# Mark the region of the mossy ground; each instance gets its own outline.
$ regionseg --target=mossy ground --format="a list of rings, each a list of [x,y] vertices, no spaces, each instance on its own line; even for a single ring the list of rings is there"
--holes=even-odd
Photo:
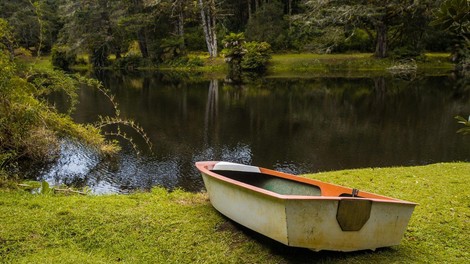
[[[306,176],[419,203],[414,212],[401,245],[372,251],[362,251],[350,253],[320,252],[287,247],[237,225],[223,217],[211,206],[206,194],[202,193],[193,194],[180,191],[168,192],[157,187],[152,192],[127,195],[89,196],[66,196],[58,194],[40,195],[17,189],[11,183],[0,182],[0,263],[7,263],[466,263],[470,258],[470,245],[468,237],[470,230],[470,192],[467,187],[470,180],[470,163],[443,163],[426,166],[348,170],[313,174]]]

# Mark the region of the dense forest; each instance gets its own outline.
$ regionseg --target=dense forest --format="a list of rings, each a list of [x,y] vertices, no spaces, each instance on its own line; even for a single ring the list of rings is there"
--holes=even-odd
[[[469,0],[426,0],[422,1],[396,0],[354,0],[350,1],[320,0],[246,0],[225,1],[217,0],[94,0],[77,1],[69,0],[17,0],[19,1],[0,1],[0,16],[10,24],[16,42],[8,44],[11,50],[21,47],[35,54],[49,53],[55,50],[69,54],[89,54],[91,63],[96,67],[107,66],[110,54],[123,61],[141,58],[155,64],[177,59],[190,52],[204,51],[217,58],[223,47],[223,38],[230,33],[243,33],[247,41],[268,42],[274,52],[314,52],[319,53],[370,52],[379,58],[390,56],[397,57],[416,57],[426,51],[439,51],[452,52],[455,56],[468,56],[469,26]]]

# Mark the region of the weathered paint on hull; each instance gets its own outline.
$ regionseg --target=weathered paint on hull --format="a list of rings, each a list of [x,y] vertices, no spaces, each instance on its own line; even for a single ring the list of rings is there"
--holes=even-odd
[[[363,227],[358,231],[343,231],[336,220],[338,204],[339,200],[287,200],[286,207],[288,236],[289,240],[288,245],[292,246],[309,248],[315,250],[355,251],[355,250],[370,249],[374,250],[381,247],[386,247],[400,244],[402,238],[409,220],[414,209],[414,205],[405,205],[393,203],[387,203],[373,202],[371,208],[370,217]]]
[[[337,220],[338,205],[342,199],[351,199],[351,198],[319,196],[315,197],[295,196],[269,194],[269,192],[259,191],[254,188],[248,188],[243,184],[238,184],[218,178],[203,172],[202,176],[212,205],[220,212],[229,218],[257,232],[289,246],[302,247],[317,250],[351,251],[392,246],[399,244],[415,206],[415,203],[382,201],[378,199],[371,199],[370,216],[363,226],[358,231],[343,231]]]
[[[226,182],[220,181],[203,174],[203,179],[212,205],[220,212],[229,218],[242,225],[287,245],[288,239],[285,204],[283,200],[271,197],[232,185]]]

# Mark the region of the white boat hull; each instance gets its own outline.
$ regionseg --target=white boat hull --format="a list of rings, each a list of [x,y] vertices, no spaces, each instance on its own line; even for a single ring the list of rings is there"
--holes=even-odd
[[[202,176],[212,205],[220,212],[229,218],[242,225],[257,232],[289,246],[308,248],[317,251],[322,250],[351,251],[392,246],[400,243],[416,204],[397,200],[390,201],[377,199],[358,199],[343,197],[315,196],[281,195],[260,190],[256,188],[248,188],[243,184],[235,184],[231,181],[202,172]],[[357,231],[344,231],[345,227],[340,225],[338,218],[340,203],[349,206],[367,207],[369,215],[367,220]]]

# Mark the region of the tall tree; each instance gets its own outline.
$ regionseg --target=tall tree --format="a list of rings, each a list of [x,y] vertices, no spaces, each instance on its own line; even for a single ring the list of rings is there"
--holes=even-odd
[[[155,61],[159,61],[164,60],[166,50],[170,47],[180,50],[184,48],[184,21],[186,8],[190,2],[186,0],[161,0],[157,1],[143,0],[121,0],[119,3],[115,12],[113,12],[113,17],[117,17],[119,28],[126,32],[126,37],[130,41],[137,41],[143,58],[149,58]]]
[[[102,67],[107,65],[108,61],[108,57],[114,45],[118,43],[115,37],[116,29],[116,22],[111,19],[114,1],[108,0],[103,0],[91,1],[93,0],[81,1],[65,0],[61,8],[65,24],[62,33],[62,41],[70,46],[73,50],[89,52],[92,65],[96,67]]]
[[[185,22],[184,21],[185,17],[184,13],[185,5],[186,0],[174,0],[172,6],[172,17],[176,17],[175,28],[176,33],[177,35],[181,40],[180,49],[184,49],[185,48],[184,39],[184,26]]]
[[[0,18],[4,18],[9,24],[16,40],[19,46],[29,49],[35,52],[42,50],[48,52],[57,39],[58,32],[62,25],[59,20],[58,11],[58,0],[19,0],[17,1],[0,1]]]
[[[218,57],[218,47],[216,27],[216,19],[217,11],[216,4],[215,0],[198,0],[199,8],[200,8],[201,20],[207,47],[210,57]]]
[[[279,50],[285,47],[285,43],[288,26],[287,21],[283,19],[284,13],[282,2],[275,0],[264,4],[252,15],[247,24],[245,33],[248,40],[262,42],[269,42],[275,49]]]
[[[470,1],[466,0],[446,0],[440,7],[436,15],[436,19],[431,24],[431,25],[442,28],[454,36],[453,42],[454,46],[452,52],[453,61],[457,62],[457,67],[461,67],[464,70],[470,70]]]
[[[137,42],[143,58],[149,58],[149,28],[151,27],[153,19],[152,20],[151,9],[146,5],[144,0],[123,0],[119,2],[119,6],[118,17],[119,15],[118,24],[123,30],[128,33],[127,36],[133,40],[137,40]]]
[[[430,16],[430,12],[423,12],[423,10],[430,10],[434,5],[434,3],[440,1],[425,0],[421,1],[417,0],[351,0],[347,1],[341,0],[325,0],[321,1],[311,0],[306,0],[305,4],[307,11],[303,17],[311,23],[312,22],[319,27],[335,25],[336,26],[344,26],[346,25],[361,28],[368,30],[371,29],[375,31],[375,57],[383,58],[387,56],[389,49],[390,38],[389,33],[392,31],[396,32],[402,30],[404,26],[414,23],[416,18],[422,19],[423,16]],[[410,35],[409,38],[416,38],[416,35]]]

